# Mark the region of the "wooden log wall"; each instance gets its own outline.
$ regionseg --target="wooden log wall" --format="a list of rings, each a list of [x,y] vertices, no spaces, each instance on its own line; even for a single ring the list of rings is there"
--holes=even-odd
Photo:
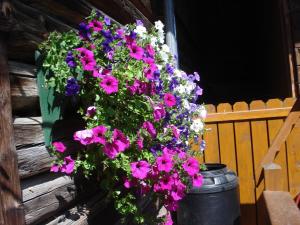
[[[232,105],[228,103],[224,103],[217,105],[207,105],[209,114],[206,120],[206,126],[208,130],[205,135],[207,146],[203,156],[199,160],[203,162],[212,163],[223,163],[238,174],[240,186],[241,220],[241,225],[263,225],[267,224],[267,216],[262,195],[268,184],[264,175],[261,162],[267,151],[272,141],[283,123],[295,101],[293,98],[288,98],[282,101],[278,99],[271,99],[266,102],[259,100],[253,101],[249,104],[242,102],[238,102]],[[300,124],[297,124],[285,143],[281,148],[280,152],[276,155],[274,162],[279,166],[278,174],[276,178],[276,190],[287,191],[294,197],[300,192],[300,170],[299,166],[300,158],[300,138]],[[195,145],[194,150],[200,149],[198,145]]]
[[[149,0],[72,0],[59,1],[55,0],[11,0],[13,7],[13,15],[0,23],[0,30],[6,30],[10,27],[9,39],[7,40],[11,94],[13,117],[13,123],[15,143],[18,160],[18,167],[21,181],[22,197],[26,224],[68,225],[99,224],[99,221],[92,223],[92,219],[105,214],[106,221],[103,220],[101,224],[113,224],[115,219],[110,209],[105,194],[100,192],[97,185],[80,177],[71,177],[60,174],[49,173],[50,166],[53,159],[44,144],[43,127],[39,104],[39,99],[37,86],[36,69],[34,58],[34,53],[40,43],[45,40],[50,32],[56,30],[61,32],[76,28],[79,23],[88,15],[92,9],[96,9],[112,18],[116,23],[125,24],[139,19],[143,20],[146,26],[150,26],[154,18]],[[56,138],[66,140],[70,139],[76,128],[67,124],[74,124],[74,120],[69,119],[58,124]],[[70,143],[70,149],[78,149],[77,145]],[[63,127],[72,127],[68,131]],[[75,123],[80,124],[77,120]]]

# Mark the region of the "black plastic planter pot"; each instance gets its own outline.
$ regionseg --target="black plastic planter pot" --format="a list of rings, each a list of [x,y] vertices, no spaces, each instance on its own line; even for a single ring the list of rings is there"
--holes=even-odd
[[[228,170],[224,164],[206,164],[208,171],[201,172],[204,177],[204,182],[201,188],[192,188],[182,201],[181,200],[177,214],[177,219],[178,225],[240,225],[240,212],[239,197],[238,180],[236,174],[233,172]]]

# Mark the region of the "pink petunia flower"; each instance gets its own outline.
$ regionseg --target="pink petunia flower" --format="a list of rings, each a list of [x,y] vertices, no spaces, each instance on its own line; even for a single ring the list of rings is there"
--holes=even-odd
[[[159,181],[159,185],[162,191],[163,190],[171,190],[172,188],[172,186],[174,182],[173,178],[170,176],[166,175],[162,177]]]
[[[170,93],[166,93],[164,96],[164,102],[167,107],[172,107],[176,105],[176,100],[175,96]]]
[[[88,145],[93,143],[94,138],[94,134],[92,130],[88,129],[87,130],[83,130],[75,132],[74,137],[73,135],[74,140],[81,141],[79,142],[83,145]]]
[[[195,174],[192,178],[193,186],[196,187],[201,187],[203,183],[203,176],[200,174]]]
[[[55,172],[56,173],[60,171],[60,166],[57,164],[53,164],[50,169],[51,172]]]
[[[110,94],[118,92],[118,79],[117,79],[113,76],[106,75],[100,83],[100,87],[102,87],[103,88],[105,93],[108,94]]]
[[[62,166],[61,167],[61,172],[63,172],[67,174],[71,174],[74,170],[75,165],[75,161],[70,157],[72,156],[68,156],[64,158],[64,161]]]
[[[185,171],[191,176],[193,176],[199,172],[199,162],[194,158],[192,157],[188,159],[182,166]]]
[[[154,73],[157,69],[157,66],[155,64],[151,64],[151,65],[145,68],[144,67],[143,73],[144,71],[145,77],[149,80],[153,80],[154,78]]]
[[[153,113],[154,121],[157,122],[162,119],[166,116],[166,112],[163,106],[161,105],[157,105],[159,106],[155,106],[154,109]]]
[[[94,106],[89,106],[87,109],[86,116],[89,117],[93,117],[96,113],[96,107]]]
[[[165,219],[164,223],[161,225],[173,225],[173,222],[170,212],[168,212]]]
[[[107,128],[105,126],[102,125],[92,128],[93,135],[94,137],[94,141],[92,142],[96,143],[99,143],[105,145],[106,141],[105,132],[106,134]]]
[[[88,56],[81,58],[80,60],[83,66],[83,69],[87,71],[92,71],[94,70],[96,65],[96,61],[95,61],[94,57],[86,57]]]
[[[186,187],[179,179],[172,187],[172,189],[170,193],[171,198],[175,201],[179,201],[180,200],[184,197],[185,193]]]
[[[171,198],[168,198],[164,204],[165,208],[169,211],[177,211],[178,207],[179,207],[178,202],[179,201],[175,201]]]
[[[131,45],[127,45],[128,49],[129,47],[130,52],[130,56],[135,59],[140,60],[143,58],[144,51],[142,47],[139,47],[134,41]]]
[[[61,153],[65,152],[66,148],[66,146],[61,142],[54,142],[51,144],[55,147],[54,148],[57,152],[61,152]]]
[[[78,48],[75,50],[79,51],[80,54],[79,55],[80,58],[89,57],[87,58],[92,58],[94,57],[94,53],[91,51],[85,48],[80,47],[82,48]]]
[[[103,148],[103,151],[106,156],[111,159],[113,159],[117,156],[119,152],[118,150],[118,146],[113,142],[114,143],[106,142]]]
[[[88,25],[89,25],[89,27],[93,28],[94,31],[99,32],[103,29],[103,23],[99,21],[95,20],[91,21]]]
[[[147,121],[143,123],[142,128],[143,128],[149,133],[152,138],[156,138],[157,133],[155,128],[153,124],[151,122]]]
[[[129,148],[130,144],[130,142],[128,138],[129,137],[126,137],[124,133],[121,131],[117,129],[114,129],[113,134],[113,139],[114,143],[118,146],[118,151],[121,152],[128,148]]]
[[[143,138],[139,136],[141,135],[138,135],[138,138],[136,142],[137,146],[139,150],[142,150],[144,146],[143,143]]]
[[[130,163],[131,170],[132,176],[139,179],[143,179],[146,178],[150,170],[150,166],[148,162],[143,160],[136,162],[134,162]]]
[[[161,171],[170,172],[172,170],[173,164],[172,159],[169,154],[164,154],[161,156],[157,157],[156,162],[157,167],[159,171]]]
[[[154,57],[155,55],[155,51],[153,47],[149,44],[147,45],[146,46],[146,50],[150,57]]]

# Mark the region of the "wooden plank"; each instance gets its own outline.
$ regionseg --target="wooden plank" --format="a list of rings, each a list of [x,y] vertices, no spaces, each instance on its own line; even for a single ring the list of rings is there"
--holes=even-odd
[[[235,139],[233,123],[229,121],[230,122],[223,122],[218,124],[219,139],[220,145],[219,143],[220,151],[220,155],[221,163],[226,164],[228,168],[236,172],[237,172],[236,158],[235,143]],[[227,112],[232,112],[232,106],[228,103],[222,103],[217,106],[217,113],[222,112],[220,113]]]
[[[256,198],[256,203],[257,221],[258,225],[263,225],[267,224],[267,214],[265,209],[264,202],[262,194],[264,190],[265,186],[264,184],[263,169],[259,166],[261,161],[268,149],[268,135],[267,124],[265,120],[254,120],[250,122],[251,126],[252,144],[253,150],[253,157],[255,181],[256,191],[255,190]],[[266,108],[266,106],[264,102],[260,100],[250,102],[250,110],[256,110],[260,109],[262,110]]]
[[[41,145],[31,146],[27,146],[17,150],[18,157],[18,161],[19,173],[21,178],[27,178],[40,173],[47,171],[49,171],[51,164],[54,159],[54,157],[52,157],[47,149],[44,144],[39,144]]]
[[[44,175],[38,176],[33,179],[24,180],[22,183],[23,205],[25,210],[25,214],[26,224],[37,224],[58,212],[58,211],[68,207],[71,203],[75,201],[76,195],[76,187],[71,177],[67,176],[60,176],[56,174],[46,174]]]
[[[287,148],[287,162],[288,166],[289,186],[289,190],[290,194],[294,197],[300,192],[300,152],[300,128],[299,126],[295,126],[289,136],[288,136],[286,144]],[[293,105],[295,100],[290,98],[284,101],[284,105],[288,106]]]
[[[251,143],[251,139],[250,126],[249,122],[235,122],[234,125],[236,136],[236,149],[238,165],[238,173],[240,185],[240,192],[241,214],[241,225],[256,225],[256,212],[255,201],[256,203],[255,194],[255,181],[253,171],[253,164]],[[244,102],[238,102],[234,104],[233,109],[235,112],[244,111],[248,110],[248,105]]]
[[[17,164],[17,160],[14,139],[14,132],[12,122],[12,117],[11,98],[9,74],[6,52],[6,35],[2,32],[0,32],[0,90],[0,138],[0,187],[0,224],[9,225],[24,224],[24,214],[22,208],[20,207],[21,199],[21,192]]]
[[[205,162],[208,163],[220,163],[219,150],[218,131],[217,124],[207,124],[206,127],[207,130],[204,135],[204,140],[206,141],[207,145],[206,149],[204,153]],[[213,105],[206,105],[208,113],[212,113],[216,112],[215,106]]]
[[[274,191],[266,191],[263,193],[264,197],[268,211],[269,216],[271,224],[274,225],[300,225],[300,214],[299,210],[288,192]]]
[[[278,185],[277,178],[281,176],[281,171],[282,169],[280,165],[273,163],[267,165],[263,167],[264,171],[265,185],[265,190],[272,191],[280,191],[281,187],[279,183]]]
[[[288,191],[288,178],[286,162],[287,162],[286,155],[286,149],[285,144],[282,144],[274,160],[274,163],[278,164],[281,168],[280,172],[278,175],[276,185],[277,185],[276,189],[279,190],[284,191]],[[272,119],[268,121],[269,140],[269,144],[271,144],[278,133],[281,129],[284,123],[283,119]],[[277,99],[272,99],[268,101],[267,102],[267,107],[270,108],[276,108],[281,107],[283,106],[283,102],[281,100]]]
[[[205,120],[206,123],[225,122],[230,121],[235,121],[252,120],[259,119],[276,118],[287,117],[291,109],[291,107],[280,107],[282,108],[267,109],[261,110],[263,109],[251,110],[247,110],[239,112],[226,112],[210,113],[208,114],[206,119]]]
[[[282,145],[286,140],[292,128],[299,118],[300,116],[300,98],[298,98],[292,108],[282,127],[280,129],[274,138],[274,140],[271,145],[268,151],[268,152],[263,159],[261,163],[261,167],[262,166],[272,163],[274,159],[276,154],[280,149]]]
[[[14,61],[8,61],[9,69],[10,74],[18,75],[26,77],[36,77],[36,66],[28,64],[26,64]]]

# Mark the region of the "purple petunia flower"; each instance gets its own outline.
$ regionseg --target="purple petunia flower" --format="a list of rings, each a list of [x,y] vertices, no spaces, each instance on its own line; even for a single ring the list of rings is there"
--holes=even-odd
[[[170,73],[168,74],[173,75],[174,73],[174,67],[173,69],[172,65],[168,64],[166,64],[166,69],[167,73]]]
[[[136,20],[136,25],[139,26],[143,26],[143,22],[140,20]]]
[[[109,17],[105,16],[104,19],[105,24],[108,26],[112,25],[111,24],[111,21]]]
[[[203,89],[198,86],[196,86],[195,93],[197,96],[201,96],[203,93]]]
[[[87,24],[83,22],[79,24],[79,33],[80,37],[82,37],[84,39],[90,39],[91,37],[90,28],[88,24],[87,26]]]
[[[71,68],[75,68],[76,66],[75,58],[74,57],[72,52],[70,51],[69,51],[65,60],[69,67]]]
[[[69,77],[71,78],[68,78],[66,87],[65,88],[65,94],[66,96],[70,96],[77,95],[79,93],[80,87],[80,86],[77,81],[74,77]]]

